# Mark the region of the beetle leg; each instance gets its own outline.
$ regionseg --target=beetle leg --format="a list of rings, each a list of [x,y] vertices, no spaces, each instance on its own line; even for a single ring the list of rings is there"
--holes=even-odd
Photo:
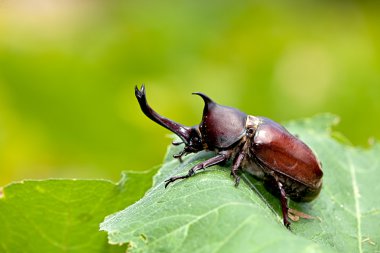
[[[231,169],[231,176],[232,174],[235,180],[235,186],[238,186],[240,181],[240,177],[237,174],[239,168],[245,156],[245,153],[241,151],[235,159],[233,165]]]
[[[283,222],[285,226],[289,229],[290,229],[290,224],[291,224],[288,219],[288,210],[289,210],[288,206],[288,202],[287,198],[286,193],[281,182],[280,182],[276,176],[274,176],[274,178],[277,184],[278,188],[280,192],[280,199],[282,211],[283,218]]]
[[[203,162],[198,164],[190,169],[188,172],[188,174],[182,176],[178,176],[172,177],[165,181],[165,188],[171,183],[175,181],[180,179],[184,179],[190,177],[194,175],[196,171],[221,163],[227,160],[228,159],[227,155],[223,154],[218,154],[218,155],[207,160]]]
[[[172,145],[177,146],[185,143],[182,141],[174,141],[173,140]]]
[[[182,163],[183,162],[182,157],[184,155],[189,154],[184,150],[183,149],[180,153],[176,154],[173,155],[173,158],[178,159],[179,159],[180,163]]]

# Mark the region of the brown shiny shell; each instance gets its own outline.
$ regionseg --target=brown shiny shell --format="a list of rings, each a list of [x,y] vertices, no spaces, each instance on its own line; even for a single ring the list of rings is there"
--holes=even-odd
[[[323,173],[320,164],[312,150],[303,142],[291,134],[283,127],[277,123],[269,119],[262,117],[257,117],[260,119],[260,123],[257,128],[251,148],[259,162],[268,168],[278,173],[291,178],[307,186],[318,190],[322,184],[322,179]]]

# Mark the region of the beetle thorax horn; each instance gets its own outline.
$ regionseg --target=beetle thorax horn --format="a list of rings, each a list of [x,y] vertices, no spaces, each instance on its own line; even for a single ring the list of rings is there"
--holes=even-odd
[[[201,124],[199,126],[203,141],[206,143],[209,149],[220,149],[227,148],[233,145],[241,140],[245,133],[246,114],[234,108],[220,105],[216,103],[203,93],[192,93],[201,96],[205,103],[202,120]]]

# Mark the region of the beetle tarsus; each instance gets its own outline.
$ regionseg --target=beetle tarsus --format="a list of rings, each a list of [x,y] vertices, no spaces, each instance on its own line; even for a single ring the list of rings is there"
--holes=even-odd
[[[195,173],[194,168],[193,168],[189,170],[187,175],[181,176],[172,177],[167,180],[165,180],[165,188],[167,188],[167,186],[171,183],[177,181],[175,180],[183,179],[193,176]]]
[[[236,188],[239,184],[240,182],[240,176],[237,175],[237,172],[234,172],[232,170],[230,175],[234,178],[234,181],[235,183],[234,184]]]
[[[180,153],[176,154],[173,155],[173,158],[178,159],[180,162],[181,164],[183,162],[182,157],[183,156],[187,154],[188,153],[184,150],[183,149]]]
[[[240,181],[240,177],[238,176],[236,176],[235,179],[235,187],[237,187],[239,185]]]
[[[180,159],[185,153],[184,149],[183,151],[179,152],[181,153],[175,154],[174,153],[173,158]]]

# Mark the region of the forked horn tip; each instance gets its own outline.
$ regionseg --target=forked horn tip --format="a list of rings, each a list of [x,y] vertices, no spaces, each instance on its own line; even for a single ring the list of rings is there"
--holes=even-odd
[[[146,85],[142,84],[140,90],[136,84],[135,89],[135,96],[140,99],[145,96],[145,86]]]

